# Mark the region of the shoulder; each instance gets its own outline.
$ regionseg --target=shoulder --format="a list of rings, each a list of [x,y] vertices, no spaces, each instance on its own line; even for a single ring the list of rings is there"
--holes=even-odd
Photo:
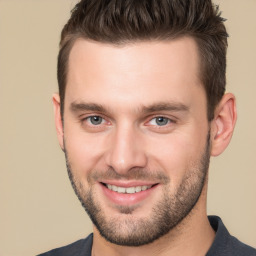
[[[243,243],[236,238],[230,235],[228,231],[219,217],[215,216],[209,216],[209,220],[211,224],[211,225],[216,232],[216,233],[215,239],[211,247],[206,256],[216,256],[214,255],[223,256],[256,256],[256,249],[253,248]]]
[[[246,256],[244,255],[252,256],[256,256],[256,249],[245,244],[240,241],[236,238],[232,236],[231,235],[230,242],[230,249],[231,247],[234,252],[233,255],[235,256],[239,256],[241,255]]]
[[[67,255],[78,256],[82,255],[85,256],[91,256],[91,250],[92,246],[93,234],[90,234],[87,238],[79,240],[71,244],[67,245],[63,247],[57,248],[42,254],[38,255],[39,256],[69,256]]]

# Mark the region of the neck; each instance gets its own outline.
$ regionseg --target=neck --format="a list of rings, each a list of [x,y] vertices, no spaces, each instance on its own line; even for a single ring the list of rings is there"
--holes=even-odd
[[[132,256],[143,255],[156,256],[170,256],[174,255],[195,256],[206,255],[214,240],[215,234],[208,220],[206,212],[206,185],[197,203],[197,204],[187,217],[183,219],[180,223],[167,234],[152,243],[145,245],[136,247],[120,246],[107,241],[99,234],[98,230],[94,227],[94,236],[92,252],[92,256],[106,255],[121,256]]]

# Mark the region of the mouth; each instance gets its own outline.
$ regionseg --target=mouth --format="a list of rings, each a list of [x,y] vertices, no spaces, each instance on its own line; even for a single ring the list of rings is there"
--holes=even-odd
[[[127,187],[123,187],[109,184],[102,183],[105,187],[112,191],[122,194],[133,194],[138,193],[142,191],[145,191],[151,188],[157,184],[153,185],[145,186],[147,185],[139,186]]]
[[[158,183],[153,183],[142,181],[131,181],[127,182],[119,181],[106,181],[102,182],[102,180],[99,184],[102,190],[103,194],[107,200],[108,201],[114,203],[114,205],[125,206],[133,206],[144,201],[145,202],[152,199],[152,196],[157,193],[153,193],[158,188],[160,184]]]

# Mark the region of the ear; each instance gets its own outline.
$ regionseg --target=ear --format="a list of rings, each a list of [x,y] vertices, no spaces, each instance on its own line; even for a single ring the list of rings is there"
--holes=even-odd
[[[229,93],[225,94],[217,107],[215,111],[214,119],[211,123],[211,143],[212,141],[211,154],[213,156],[217,156],[221,154],[226,148],[231,140],[235,125],[237,117],[236,106],[235,101],[235,97],[233,94]]]
[[[60,147],[64,150],[64,146],[63,139],[64,139],[63,134],[63,127],[61,115],[60,106],[60,98],[58,93],[54,94],[52,100],[53,98],[54,113],[55,121],[55,125],[57,133],[57,135]]]

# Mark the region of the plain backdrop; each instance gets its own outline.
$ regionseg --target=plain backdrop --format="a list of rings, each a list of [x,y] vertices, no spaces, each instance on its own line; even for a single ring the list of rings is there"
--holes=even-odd
[[[76,0],[0,0],[0,256],[24,256],[35,255],[53,248],[67,244],[84,237],[91,232],[91,223],[74,194],[67,176],[66,171],[64,156],[58,145],[55,132],[51,99],[53,93],[57,91],[56,70],[56,61],[60,32],[68,17],[71,9],[75,4]],[[256,199],[256,169],[255,165],[256,153],[256,44],[256,0],[216,0],[223,12],[223,16],[228,19],[226,25],[230,35],[228,55],[227,84],[227,90],[236,94],[239,117],[233,139],[228,149],[219,157],[212,159],[211,163],[209,184],[208,213],[221,216],[230,232],[244,242],[256,247]]]

